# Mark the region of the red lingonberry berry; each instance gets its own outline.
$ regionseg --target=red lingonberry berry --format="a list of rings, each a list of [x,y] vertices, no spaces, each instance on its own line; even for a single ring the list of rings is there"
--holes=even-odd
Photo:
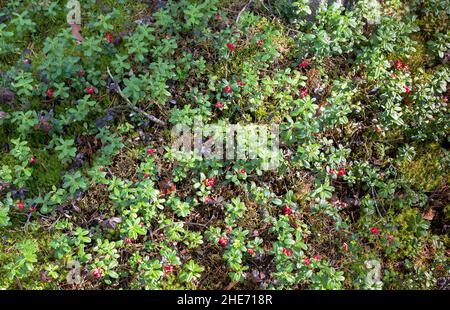
[[[411,92],[411,88],[409,86],[405,85],[404,88],[407,94],[409,94]]]
[[[86,90],[87,93],[90,94],[94,94],[95,90],[95,88],[93,87],[87,87]]]
[[[337,175],[338,176],[342,176],[346,174],[346,169],[344,168],[342,168],[338,170]]]
[[[33,165],[34,164],[35,164],[37,159],[36,156],[34,156],[34,155],[30,158],[29,163]]]
[[[376,235],[380,232],[379,231],[376,227],[372,227],[370,231],[371,231],[372,234]]]
[[[48,98],[52,98],[54,94],[54,89],[52,88],[50,88],[46,90],[46,95]]]
[[[92,274],[95,278],[99,278],[102,277],[102,271],[100,267],[95,268],[92,272]]]
[[[396,60],[394,66],[395,64],[395,67],[397,70],[401,70],[403,68],[403,64],[402,64],[401,60]]]
[[[318,261],[319,260],[321,259],[320,255],[316,255],[315,254],[314,259]]]
[[[283,248],[282,252],[288,257],[290,257],[292,255],[292,251],[288,249],[284,248]]]
[[[165,268],[164,269],[165,273],[169,273],[173,272],[173,268],[174,269],[172,265],[167,265],[163,267]]]
[[[219,102],[216,103],[216,107],[220,109],[223,107],[223,103],[219,101]]]
[[[283,209],[283,213],[284,215],[288,215],[292,214],[292,209],[290,207],[286,206],[285,205]]]
[[[260,46],[264,45],[263,44],[263,40],[261,39],[260,39],[257,41],[257,45]]]
[[[228,84],[225,88],[225,92],[227,93],[231,93],[232,90],[230,86]]]
[[[254,249],[251,249],[251,248],[246,251],[251,255],[255,254],[254,253]]]
[[[113,37],[111,33],[106,33],[105,37],[109,43],[112,43],[113,41]]]
[[[151,155],[152,155],[157,151],[153,148],[149,148],[148,150],[147,148],[147,153]]]
[[[126,237],[125,236],[124,241],[128,244],[132,244],[134,240],[132,238]]]
[[[228,241],[225,237],[221,237],[218,242],[219,245],[223,247],[227,246],[228,242]]]
[[[23,210],[25,205],[24,204],[22,201],[19,201],[17,205],[19,210]]]
[[[304,264],[307,266],[311,265],[310,264],[310,259],[306,257],[305,259],[304,257]]]
[[[228,49],[232,52],[235,50],[236,46],[235,45],[231,43],[227,43],[227,45]]]
[[[303,88],[301,91],[301,97],[303,98],[307,96],[308,92],[307,88]]]
[[[304,68],[309,66],[310,65],[310,61],[306,59],[305,59],[299,64],[299,68]]]

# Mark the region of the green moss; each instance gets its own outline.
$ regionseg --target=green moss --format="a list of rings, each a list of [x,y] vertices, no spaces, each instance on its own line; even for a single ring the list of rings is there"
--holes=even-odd
[[[400,173],[412,184],[418,189],[426,191],[432,191],[442,184],[444,182],[449,180],[446,171],[446,169],[441,162],[441,159],[444,155],[438,144],[431,144],[419,149],[417,156],[411,161],[404,161],[400,168]]]
[[[40,193],[44,193],[50,190],[53,185],[57,185],[61,181],[61,176],[65,168],[58,158],[56,154],[50,154],[44,150],[40,150],[35,153],[38,160],[37,164],[35,165],[31,180],[27,184],[32,194],[33,195],[37,195]]]

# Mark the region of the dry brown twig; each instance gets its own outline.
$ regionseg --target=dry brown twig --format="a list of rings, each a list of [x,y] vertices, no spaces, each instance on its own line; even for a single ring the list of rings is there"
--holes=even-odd
[[[134,105],[125,95],[122,91],[118,83],[116,82],[111,73],[109,67],[107,67],[107,72],[110,77],[115,84],[117,88],[117,93],[124,99],[127,104],[127,107],[140,114],[157,124],[163,126],[167,125],[166,124],[165,122],[148,113]]]

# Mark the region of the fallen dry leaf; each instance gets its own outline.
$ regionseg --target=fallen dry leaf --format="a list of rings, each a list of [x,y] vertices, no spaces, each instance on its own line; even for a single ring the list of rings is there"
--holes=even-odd
[[[81,34],[80,35],[80,30],[81,30],[80,26],[76,24],[70,24],[70,25],[72,29],[72,34],[74,35],[78,42],[82,42],[83,40],[83,38]]]
[[[423,218],[430,221],[433,220],[433,219],[435,215],[436,211],[432,209],[427,210],[423,215]]]

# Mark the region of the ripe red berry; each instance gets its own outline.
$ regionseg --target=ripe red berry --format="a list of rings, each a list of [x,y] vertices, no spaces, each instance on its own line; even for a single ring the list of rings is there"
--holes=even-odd
[[[235,50],[236,46],[235,45],[231,43],[227,43],[227,45],[228,49],[232,52]]]
[[[303,88],[301,91],[301,97],[303,98],[307,96],[308,92],[307,88]]]
[[[299,68],[304,68],[309,66],[310,65],[310,61],[305,59],[299,64]]]
[[[36,155],[35,157],[34,155],[30,158],[29,163],[33,165],[34,164],[36,163]]]
[[[46,95],[48,98],[52,98],[54,94],[54,89],[52,88],[50,88],[46,90]]]
[[[288,257],[290,257],[292,255],[292,251],[288,249],[284,248],[283,248],[282,252]]]
[[[147,153],[151,155],[152,155],[157,151],[153,148],[149,148],[148,150],[147,148]]]
[[[316,255],[315,254],[314,259],[318,261],[319,260],[321,259],[320,255]]]
[[[397,70],[401,70],[403,68],[403,64],[402,64],[401,60],[396,60],[394,66],[395,64],[395,67]]]
[[[128,237],[125,237],[124,240],[127,244],[131,244],[135,241],[134,240]]]
[[[260,39],[257,41],[257,45],[260,46],[264,45],[263,44],[263,40],[261,39]]]
[[[251,249],[251,248],[247,250],[250,255],[253,255],[254,253],[254,249]]]
[[[22,201],[19,201],[17,205],[19,210],[23,210],[25,205],[24,204]]]
[[[228,243],[228,241],[225,237],[221,237],[218,242],[219,245],[223,247],[226,247]]]
[[[370,231],[371,231],[372,234],[376,235],[380,232],[379,231],[376,227],[372,227]]]
[[[112,43],[113,41],[113,35],[112,37],[111,33],[106,33],[105,37],[109,43]]]
[[[225,92],[227,93],[231,93],[232,90],[230,86],[228,84],[225,88]]]
[[[288,215],[292,214],[292,209],[290,207],[286,206],[283,208],[283,213],[284,215]]]
[[[221,20],[221,15],[219,14],[217,14],[216,17],[217,22],[220,22]]]
[[[310,264],[310,259],[306,257],[304,259],[304,264],[307,266],[311,265]]]
[[[173,272],[173,268],[174,269],[172,265],[166,265],[168,266],[164,266],[164,269],[165,273],[169,273]]]
[[[246,174],[246,169],[241,169],[241,171],[239,171],[243,174]]]
[[[143,177],[145,178],[149,178],[150,175],[147,173],[143,173]]]
[[[102,271],[100,267],[98,267],[94,269],[92,273],[92,274],[95,278],[99,278],[102,277]]]
[[[346,174],[346,169],[344,168],[342,168],[338,170],[337,175],[338,176],[342,176]]]
[[[220,109],[223,107],[223,103],[219,101],[218,103],[217,101],[216,107]]]
[[[90,94],[94,94],[95,90],[95,88],[93,87],[87,87],[86,90],[87,93]]]
[[[409,94],[411,92],[411,88],[409,86],[405,85],[404,88],[407,94]]]

